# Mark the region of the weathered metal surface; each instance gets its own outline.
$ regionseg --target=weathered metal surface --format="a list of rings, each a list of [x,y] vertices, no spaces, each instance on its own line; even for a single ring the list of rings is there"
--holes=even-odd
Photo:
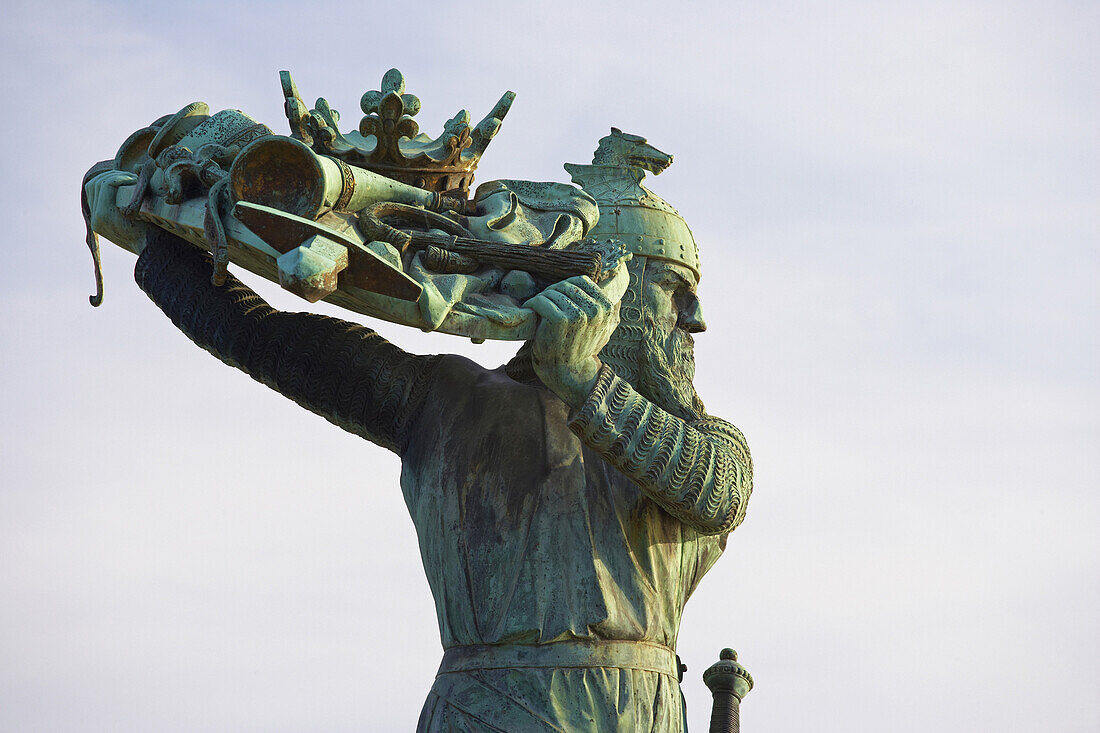
[[[345,280],[325,301],[360,314],[420,328],[427,328],[416,300],[420,286],[406,276],[389,278],[387,274],[393,270],[375,254],[362,246],[365,242],[360,241],[357,247],[349,247],[350,272],[345,273]],[[140,220],[157,226],[181,237],[202,249],[210,250],[204,234],[205,200],[193,199],[175,207],[152,197],[144,201],[137,215]],[[278,282],[277,258],[281,253],[232,216],[225,219],[230,262],[273,282]],[[451,312],[434,331],[472,338],[506,340],[526,340],[533,335],[537,320],[533,312],[527,311],[514,323],[503,325],[469,313]],[[120,186],[117,192],[118,201],[123,204],[132,197],[135,186]],[[121,246],[136,254],[140,253],[144,242],[119,242]],[[344,236],[355,237],[354,229],[343,231]]]
[[[303,255],[280,274],[275,262],[255,262],[250,249],[232,242],[230,221],[234,203],[253,203],[283,212],[288,217],[281,224],[249,222],[264,230],[259,236],[283,255],[300,245],[309,232],[338,241],[347,237],[348,266],[335,275],[336,288],[323,296],[355,311],[420,328],[484,339],[524,340],[531,335],[536,315],[522,306],[515,272],[530,270],[542,284],[584,273],[599,279],[608,269],[591,248],[573,247],[599,217],[595,201],[568,184],[502,180],[483,185],[474,199],[467,199],[467,187],[477,163],[515,97],[507,93],[479,126],[470,128],[464,111],[449,122],[440,138],[394,136],[394,125],[415,133],[412,120],[420,101],[405,92],[399,71],[388,72],[381,91],[364,95],[365,126],[375,132],[342,137],[334,127],[339,115],[320,99],[316,110],[306,110],[289,73],[281,75],[292,137],[278,136],[239,110],[223,110],[212,116],[206,104],[197,101],[133,134],[116,153],[115,170],[137,174],[136,186],[122,185],[132,196],[120,209],[131,221],[152,223],[150,210],[161,212],[155,220],[169,230],[188,230],[189,222],[175,221],[160,203],[183,206],[205,197],[204,245],[215,257],[214,284],[223,283],[229,261],[253,261],[253,269],[312,299],[330,288],[333,274],[327,265],[324,287],[303,286],[302,262],[321,262],[311,255]],[[324,223],[303,230],[293,217]],[[433,191],[400,180],[423,183],[430,170]],[[464,176],[461,186],[439,183],[453,176]],[[89,230],[89,246],[96,261],[97,243]],[[92,299],[99,303],[101,280],[97,264],[97,295]],[[395,245],[395,255],[373,240]],[[129,241],[122,246],[138,250],[141,244]],[[403,231],[388,224],[397,220]]]
[[[232,194],[235,201],[247,201],[273,207],[306,218],[315,218],[330,210],[354,212],[376,202],[396,202],[432,208],[439,206],[441,198],[435,193],[414,187],[325,155],[317,155],[301,142],[289,137],[271,136],[257,140],[244,148],[234,161],[230,174]]]
[[[117,170],[138,173],[143,163],[148,157],[147,152],[153,140],[157,134],[158,128],[150,126],[136,131],[127,138],[117,152],[114,161],[114,169]]]
[[[383,177],[365,153],[336,131],[337,114],[323,101],[307,112],[288,74],[282,78],[294,138],[252,140],[222,175],[237,143],[257,134],[257,127],[195,107],[152,125],[154,155],[116,155],[129,170],[95,170],[84,190],[88,222],[140,256],[135,274],[142,289],[199,345],[330,421],[401,455],[401,490],[414,524],[446,654],[421,720],[421,731],[482,729],[680,732],[684,724],[675,650],[684,605],[744,517],[752,486],[752,460],[737,428],[707,413],[693,385],[692,335],[705,329],[695,292],[699,271],[692,239],[673,211],[639,185],[645,171],[660,172],[672,159],[638,138],[613,130],[577,177],[597,198],[566,184],[510,180],[482,184],[470,209],[464,201]],[[408,355],[369,329],[312,314],[276,313],[237,279],[210,277],[210,264],[179,237],[300,294],[401,323],[479,338],[530,339],[504,370],[488,370],[462,358]],[[374,151],[411,160],[398,132],[416,132],[409,119],[419,105],[392,71],[377,94],[364,101]],[[423,246],[437,247],[435,260],[503,256],[523,259],[586,255],[590,276],[543,282],[576,270],[542,273],[520,260],[498,259],[503,266],[439,275],[425,265]],[[751,681],[728,649],[703,678],[715,693],[714,729],[729,733]],[[447,156],[479,147],[464,112],[451,121],[441,139]],[[453,159],[431,156],[435,142],[415,136],[422,155],[445,178]],[[392,277],[415,300],[388,296],[380,274]],[[232,180],[239,195],[234,215],[218,192]],[[457,208],[444,218],[409,209]],[[374,239],[383,223],[403,236]],[[624,244],[605,239],[607,230],[635,238]],[[604,231],[596,226],[600,208],[609,220]],[[148,137],[148,129],[129,142],[134,148]],[[600,249],[583,249],[593,233]],[[155,224],[148,237],[138,223]]]
[[[740,733],[739,707],[741,701],[753,687],[752,677],[737,661],[736,651],[727,647],[720,652],[720,660],[703,672],[703,679],[713,696],[709,733]]]
[[[305,218],[271,207],[239,200],[232,209],[233,216],[244,224],[273,248],[279,252],[284,253],[298,246],[311,236],[322,235],[349,246],[362,240],[357,237],[351,236],[347,232],[329,227],[319,222]]]
[[[423,289],[420,284],[400,270],[393,267],[363,243],[355,243],[347,246],[351,265],[345,273],[343,286],[347,289],[352,287],[371,292],[380,297],[386,297],[412,303],[416,303]]]
[[[191,199],[177,205],[170,204],[158,197],[149,197],[143,201],[136,214],[138,220],[155,225],[187,240],[203,249],[208,249],[203,228],[207,202],[203,199]],[[239,221],[228,217],[225,221],[231,261],[253,271],[257,268],[265,270],[269,279],[278,279],[273,270],[274,260],[280,253],[265,242]],[[132,197],[136,186],[119,186],[117,194],[119,203],[127,201]],[[140,254],[144,241],[118,243],[136,254]]]
[[[318,235],[326,237],[344,246],[348,254],[348,267],[343,272],[343,284],[373,291],[380,295],[415,302],[423,289],[419,284],[399,269],[388,263],[364,245],[361,237],[354,236],[347,230],[342,230],[271,208],[242,201],[233,206],[233,215],[280,253],[286,253],[299,246],[309,238]]]
[[[698,280],[701,274],[697,244],[685,220],[672,206],[640,184],[647,171],[657,175],[672,165],[673,157],[648,144],[645,138],[612,128],[611,134],[601,139],[591,165],[566,163],[564,167],[575,183],[596,200],[600,208],[600,220],[591,232],[592,236],[609,237],[621,241],[634,254],[674,262],[689,268]]]
[[[438,273],[469,274],[477,271],[482,264],[476,259],[435,245],[428,245],[424,250],[423,262],[428,269]]]
[[[316,109],[308,110],[289,72],[280,72],[287,116],[294,137],[321,154],[329,155],[355,166],[364,167],[401,182],[438,193],[455,192],[463,199],[470,189],[478,162],[498,130],[515,97],[513,92],[506,92],[481,122],[471,128],[469,112],[462,110],[445,123],[443,132],[434,139],[420,132],[414,117],[420,111],[420,100],[414,95],[406,93],[405,77],[395,68],[384,74],[379,90],[366,92],[360,101],[364,115],[357,130],[341,133],[338,127],[340,116],[324,99],[318,99]]]
[[[598,281],[602,269],[600,255],[595,251],[573,250],[559,250],[483,240],[468,237],[450,236],[426,233],[412,235],[412,246],[417,247],[436,246],[471,258],[480,263],[509,270],[524,270],[542,278],[550,283],[576,276],[587,276]]]
[[[337,276],[346,269],[348,264],[348,248],[322,235],[313,235],[300,245],[280,255],[277,259],[279,282],[281,286],[312,303],[330,295],[337,289]]]
[[[160,152],[164,148],[178,143],[193,129],[209,118],[209,107],[203,102],[197,101],[189,104],[167,120],[160,128],[146,150],[146,154],[151,158],[155,158]]]

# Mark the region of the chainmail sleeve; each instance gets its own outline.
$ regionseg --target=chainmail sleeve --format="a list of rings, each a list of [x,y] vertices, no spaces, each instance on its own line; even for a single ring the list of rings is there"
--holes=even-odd
[[[420,411],[432,375],[440,357],[409,355],[368,328],[330,317],[307,313],[277,312],[249,288],[230,275],[222,287],[210,284],[211,257],[166,232],[152,229],[135,268],[135,280],[181,331],[203,349],[335,424],[399,454],[407,444],[407,430]]]
[[[712,415],[689,423],[664,411],[641,395],[604,364],[592,393],[570,421],[569,426],[581,440],[634,482],[646,494],[672,515],[703,534],[726,534],[742,522],[752,487],[752,462],[745,439],[737,428]]]

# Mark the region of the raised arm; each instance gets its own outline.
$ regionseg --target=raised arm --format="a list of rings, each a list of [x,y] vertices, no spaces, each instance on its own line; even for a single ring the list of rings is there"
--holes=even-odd
[[[421,409],[427,386],[439,357],[409,355],[368,328],[330,317],[307,313],[277,312],[244,284],[230,276],[222,287],[210,284],[211,257],[165,231],[151,228],[134,272],[137,283],[189,339],[225,362],[339,426],[392,451],[402,453],[407,439],[406,430]]]
[[[743,520],[752,485],[752,462],[745,440],[737,428],[711,415],[689,422],[662,409],[638,393],[597,357],[618,324],[617,302],[626,286],[623,282],[600,288],[587,278],[573,278],[546,289],[526,304],[541,315],[531,352],[533,367],[543,383],[574,409],[569,427],[591,448],[634,482],[637,487],[672,515],[703,534],[727,534]],[[615,277],[626,278],[625,268]]]
[[[574,415],[569,426],[587,445],[599,453],[669,513],[703,534],[722,534],[731,531],[743,520],[752,486],[752,461],[744,437],[736,427],[712,415],[690,422],[670,414],[646,399],[605,365],[600,370],[591,393]]]

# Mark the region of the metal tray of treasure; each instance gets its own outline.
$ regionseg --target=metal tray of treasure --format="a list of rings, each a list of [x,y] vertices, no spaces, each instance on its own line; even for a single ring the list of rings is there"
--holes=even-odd
[[[392,69],[382,80],[381,90],[364,93],[359,132],[339,132],[339,115],[323,98],[308,112],[288,72],[280,72],[291,135],[281,136],[237,109],[211,114],[207,105],[198,101],[131,134],[111,161],[93,168],[88,177],[112,169],[137,174],[136,184],[118,187],[116,203],[126,216],[169,231],[213,254],[215,284],[223,281],[229,263],[251,271],[312,302],[322,300],[362,314],[410,326],[483,340],[522,340],[532,337],[537,318],[523,303],[551,283],[581,274],[603,283],[628,254],[619,242],[586,237],[599,218],[596,201],[570,184],[506,180],[483,183],[471,197],[469,189],[479,159],[499,127],[515,96],[509,91],[476,127],[464,109],[448,121],[437,139],[419,133],[414,117],[421,103],[406,92],[402,74]],[[93,303],[102,297],[97,239],[88,229],[99,289]],[[140,251],[142,243],[119,243],[132,251]]]

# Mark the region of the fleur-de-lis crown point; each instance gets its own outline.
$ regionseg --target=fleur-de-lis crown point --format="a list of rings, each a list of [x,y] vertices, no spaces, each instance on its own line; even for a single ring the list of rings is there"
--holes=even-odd
[[[420,111],[421,103],[417,96],[407,93],[404,75],[398,69],[391,69],[383,75],[379,89],[366,92],[359,102],[364,115],[360,120],[358,132],[343,134],[338,130],[339,114],[320,98],[314,110],[307,110],[288,71],[280,74],[292,136],[308,145],[320,154],[331,156],[406,183],[439,192],[448,191],[468,192],[478,163],[488,144],[498,131],[515,95],[507,91],[484,119],[472,127],[469,111],[461,110],[445,123],[441,134],[433,139],[421,134],[414,116]]]
[[[415,116],[420,111],[421,105],[419,98],[415,95],[406,93],[406,84],[404,75],[397,69],[393,68],[386,72],[382,79],[379,90],[368,91],[361,97],[361,110],[368,115],[382,113],[383,101],[392,94],[400,100],[400,115]]]

